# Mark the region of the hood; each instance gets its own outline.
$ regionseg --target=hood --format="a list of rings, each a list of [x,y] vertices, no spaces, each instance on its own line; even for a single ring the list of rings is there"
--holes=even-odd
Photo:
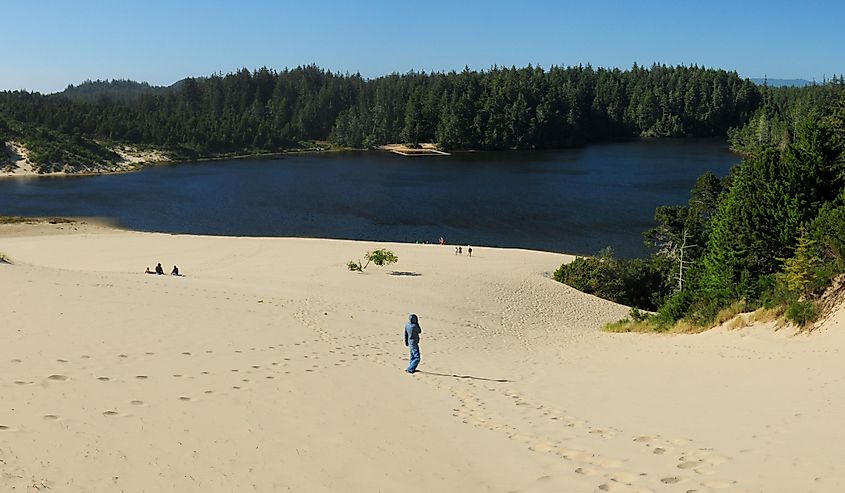
[[[418,318],[416,314],[410,314],[409,317],[409,323],[416,325],[418,324]]]

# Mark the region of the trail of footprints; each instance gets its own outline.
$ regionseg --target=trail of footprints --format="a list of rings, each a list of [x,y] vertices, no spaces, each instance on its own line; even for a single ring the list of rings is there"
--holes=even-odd
[[[272,345],[265,348],[252,347],[232,350],[234,354],[249,357],[256,354],[261,354],[261,358],[251,357],[254,363],[231,368],[229,372],[237,380],[229,387],[234,391],[246,389],[248,385],[262,381],[273,381],[296,372],[314,373],[334,367],[343,367],[349,364],[348,359],[336,358],[333,365],[324,363],[320,352],[304,350],[307,346],[320,340],[301,340],[293,343]],[[196,380],[211,373],[202,369],[190,375],[175,373],[152,376],[144,373],[137,373],[120,376],[104,375],[71,376],[61,373],[54,373],[44,377],[44,381],[60,384],[72,384],[73,380],[90,378],[104,384],[132,379],[138,382],[154,382],[161,378]],[[129,414],[118,411],[119,406],[101,411],[102,416],[128,416]],[[189,402],[196,399],[190,394],[179,394],[174,400],[181,402]],[[34,385],[37,381],[31,380],[15,379],[14,384],[20,386]],[[135,408],[147,405],[142,399],[131,399],[128,404]],[[50,413],[41,417],[46,421],[57,421],[61,419],[59,415]],[[213,389],[206,389],[198,390],[203,396],[210,396],[218,392]],[[7,431],[16,429],[6,424],[0,424],[0,431]],[[178,356],[185,357],[193,356],[192,351],[183,351]],[[122,353],[115,357],[128,360],[130,355]],[[203,356],[209,356],[215,353],[211,350],[204,350]],[[156,356],[155,352],[144,352],[145,356]],[[81,359],[91,360],[91,356],[83,355]],[[21,359],[15,358],[12,363],[22,363]],[[60,359],[57,363],[68,363],[68,360]],[[338,355],[334,350],[329,350],[330,355]],[[294,353],[284,349],[295,349],[299,352]]]
[[[419,380],[446,390],[453,396],[458,404],[452,411],[452,415],[467,424],[501,434],[508,439],[523,443],[532,451],[554,455],[573,464],[572,473],[597,478],[596,492],[644,493],[662,491],[679,491],[685,493],[723,492],[736,493],[746,491],[737,487],[736,481],[713,478],[716,467],[731,460],[709,448],[697,446],[692,440],[664,438],[659,435],[631,435],[618,428],[599,426],[556,409],[530,400],[516,391],[504,389],[490,384],[476,384],[474,380],[456,379],[457,384],[443,384],[443,379],[423,379]],[[379,365],[401,368],[397,361],[405,359],[404,355],[389,358],[390,352],[360,336],[343,334],[359,344],[346,345],[346,350],[340,349],[337,337],[313,320],[319,317],[309,316],[307,310],[299,310],[295,316],[299,321],[317,333],[321,341],[334,346],[343,355],[347,350],[354,351],[353,357],[362,357]],[[627,459],[607,456],[599,452],[610,447],[602,441],[617,441],[615,449],[648,456],[651,470],[657,469],[666,473],[656,475],[625,470]],[[513,411],[506,416],[492,414],[484,403],[496,398],[510,401]],[[477,392],[480,386],[485,391],[486,400],[478,397]],[[530,431],[538,429],[543,430],[543,435]]]
[[[517,392],[468,380],[456,380],[454,384],[444,384],[442,379],[423,379],[419,380],[448,391],[458,403],[451,414],[467,424],[501,434],[508,439],[523,443],[529,449],[538,453],[552,454],[572,464],[572,473],[597,478],[596,492],[624,492],[681,491],[686,493],[723,492],[739,493],[735,481],[711,479],[716,467],[730,460],[707,448],[698,447],[689,439],[667,439],[657,435],[629,436],[621,429],[597,426],[559,410],[532,401]],[[328,357],[334,359],[333,366],[346,367],[352,361],[364,359],[386,367],[397,367],[405,357],[357,335],[344,334],[344,338],[359,342],[341,344],[336,336],[318,323],[319,317],[309,316],[309,303],[306,299],[305,308],[294,312],[294,318],[314,332],[318,339],[304,340],[287,345],[301,348],[308,344],[321,342],[329,346]],[[320,355],[326,356],[326,352],[310,351],[295,355],[274,354],[270,361],[229,369],[233,377],[243,376],[230,387],[237,392],[252,383],[251,379],[272,380],[291,373],[294,358],[302,365],[296,371],[315,372],[331,367],[321,364]],[[648,454],[665,463],[666,474],[656,476],[623,470],[627,459],[601,455],[603,440],[628,441],[628,450],[634,447],[635,453]],[[494,415],[484,403],[491,399],[508,399],[512,411],[506,415]],[[244,355],[285,349],[285,343],[262,348],[234,349],[234,353]],[[50,382],[65,383],[72,379],[67,375],[56,373],[46,377]],[[136,374],[128,378],[153,382],[157,378],[146,374]],[[101,411],[107,417],[127,415],[114,408]],[[115,380],[111,376],[101,375],[93,377],[104,384]],[[194,398],[190,395],[177,395],[176,402],[191,402]],[[134,408],[148,405],[141,400],[133,399],[127,403]],[[57,414],[47,414],[42,417],[46,421],[61,420]],[[32,385],[34,381],[14,380],[16,385]],[[214,389],[203,389],[202,394],[208,397],[216,393]],[[209,374],[206,370],[186,378],[193,379]],[[0,424],[0,432],[15,429],[6,424]],[[475,393],[484,386],[486,401]],[[182,351],[180,356],[193,357],[192,351]],[[174,373],[169,378],[185,378],[184,374]],[[128,359],[129,355],[120,353],[117,358]],[[213,354],[212,350],[205,350],[206,355]],[[541,429],[542,434],[530,431]],[[22,363],[18,358],[11,363]],[[145,356],[155,356],[151,351]],[[62,358],[58,363],[68,363]]]
[[[573,472],[580,475],[602,477],[597,487],[597,491],[620,492],[644,492],[665,490],[672,485],[672,490],[690,493],[716,491],[744,491],[736,487],[736,481],[711,478],[718,466],[731,460],[709,448],[697,447],[691,439],[669,439],[656,435],[643,435],[631,436],[614,427],[601,427],[558,410],[531,401],[519,393],[485,385],[488,395],[509,399],[515,411],[507,416],[495,415],[488,411],[484,401],[472,391],[479,386],[471,381],[459,386],[446,387],[460,404],[453,409],[453,415],[465,423],[503,434],[509,439],[524,443],[531,451],[553,454],[573,463]],[[605,441],[617,441],[614,448],[630,454],[650,454],[649,463],[665,473],[654,477],[648,474],[627,471],[623,469],[628,461],[624,458],[606,456],[599,452],[610,447],[601,443]],[[524,429],[543,430],[541,435]],[[530,426],[520,427],[521,421]],[[660,459],[656,464],[654,458]]]

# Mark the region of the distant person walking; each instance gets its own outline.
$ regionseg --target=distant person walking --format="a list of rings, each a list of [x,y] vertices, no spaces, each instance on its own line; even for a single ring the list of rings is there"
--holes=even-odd
[[[418,318],[416,314],[410,314],[408,323],[405,326],[404,338],[406,347],[409,347],[410,353],[409,365],[405,372],[413,374],[416,370],[421,358],[420,354],[419,345],[420,335],[422,331],[418,322]]]
[[[164,275],[164,271],[162,266],[161,263],[157,263],[156,267],[155,268],[155,273],[158,275]]]
[[[470,246],[468,246],[468,256],[471,257],[472,255],[472,247]]]

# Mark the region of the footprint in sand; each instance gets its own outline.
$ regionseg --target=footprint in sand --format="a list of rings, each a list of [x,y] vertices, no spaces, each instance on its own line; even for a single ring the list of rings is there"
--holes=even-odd
[[[718,489],[725,489],[730,487],[736,482],[734,481],[710,480],[701,482],[701,485],[707,488]]]
[[[11,363],[22,363],[22,360],[20,359],[13,359],[12,358]]]
[[[54,421],[59,419],[60,418],[56,415],[52,414],[47,414],[43,416],[42,419],[50,421]]]
[[[155,355],[155,353],[153,352],[145,352],[146,355]]]
[[[190,401],[191,399],[190,397],[186,396],[180,396],[178,399],[182,401]]]
[[[106,376],[100,376],[96,378],[100,381],[109,381],[111,380],[110,377]]]
[[[28,382],[17,380],[19,381],[14,381],[14,384],[19,385],[26,385]]]
[[[129,404],[137,406],[145,404],[144,403],[144,402],[140,400],[133,400],[129,402],[131,403]]]
[[[612,473],[607,474],[605,477],[613,481],[620,483],[625,484],[630,486],[640,478],[640,475],[634,473],[622,471],[617,471]]]
[[[574,470],[575,473],[587,476],[592,476],[598,474],[598,472],[592,469],[584,467],[579,467]]]
[[[206,390],[205,389],[204,394],[211,394],[215,391],[211,390]]]
[[[122,358],[128,358],[128,355],[124,354],[120,354],[118,355],[117,356],[117,357]]]
[[[135,378],[138,379],[145,380],[143,379],[148,379],[148,376],[146,375],[136,375]]]
[[[672,476],[670,477],[665,477],[660,479],[661,482],[665,484],[676,484],[682,481],[682,478],[676,476]]]
[[[5,431],[10,429],[10,427],[9,426],[0,424],[0,431]]]
[[[238,390],[242,388],[239,386],[232,386],[232,388]]]
[[[598,489],[601,491],[614,493],[615,492],[626,492],[631,491],[626,487],[621,485],[615,484],[609,484],[605,483],[598,486]]]
[[[55,381],[64,381],[68,380],[69,377],[66,376],[61,374],[53,374],[49,376],[48,375],[48,379]]]
[[[182,374],[173,374],[172,377],[177,378],[179,378],[183,376]]]
[[[701,465],[702,463],[698,461],[685,461],[677,465],[677,468],[682,469],[692,469]]]
[[[57,359],[56,361],[59,363],[68,363],[68,360],[62,359]]]
[[[181,354],[184,355],[189,356],[192,354],[189,352],[182,352]]]
[[[114,416],[118,414],[118,412],[114,410],[107,410],[102,413],[102,414],[106,416]]]

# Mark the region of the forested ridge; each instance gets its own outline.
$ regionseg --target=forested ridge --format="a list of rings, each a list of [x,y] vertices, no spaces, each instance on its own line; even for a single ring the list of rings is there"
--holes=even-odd
[[[636,65],[629,70],[593,68],[589,66],[538,68],[494,68],[484,71],[394,74],[368,80],[356,74],[337,74],[312,66],[276,71],[264,68],[254,71],[244,69],[231,74],[185,79],[167,89],[129,81],[87,82],[54,95],[12,91],[0,92],[0,139],[19,141],[36,150],[32,159],[41,164],[111,159],[105,144],[116,142],[165,148],[179,158],[270,152],[300,147],[306,142],[327,141],[340,147],[366,148],[394,142],[435,142],[445,149],[517,149],[556,148],[637,137],[719,136],[746,122],[763,101],[762,88],[732,72],[698,67],[654,65],[646,69]]]
[[[617,259],[607,250],[596,257],[579,259],[555,272],[555,278],[583,290],[640,308],[658,311],[653,317],[634,310],[629,320],[610,326],[615,330],[668,330],[679,327],[702,328],[725,320],[739,312],[762,308],[773,316],[783,316],[799,325],[809,324],[823,311],[825,290],[845,271],[845,81],[841,77],[821,86],[764,91],[760,106],[747,124],[730,131],[731,146],[743,153],[745,159],[722,180],[709,173],[698,179],[687,206],[663,206],[656,209],[657,227],[645,233],[646,241],[656,252],[648,259]]]

